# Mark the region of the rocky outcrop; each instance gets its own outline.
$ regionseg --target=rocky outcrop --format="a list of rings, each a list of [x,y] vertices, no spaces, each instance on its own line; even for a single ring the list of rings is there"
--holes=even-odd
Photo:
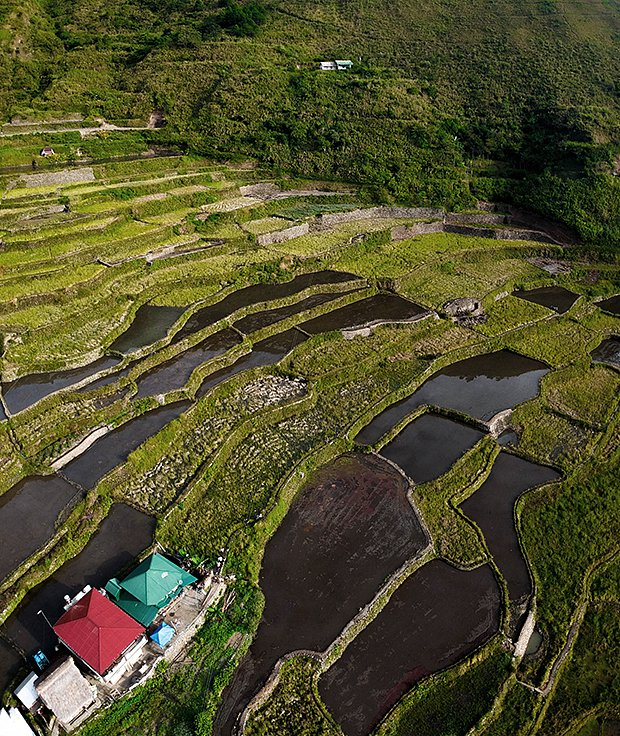
[[[444,305],[443,309],[450,317],[459,317],[476,315],[481,313],[482,309],[481,303],[478,299],[471,297],[464,297],[451,300]]]

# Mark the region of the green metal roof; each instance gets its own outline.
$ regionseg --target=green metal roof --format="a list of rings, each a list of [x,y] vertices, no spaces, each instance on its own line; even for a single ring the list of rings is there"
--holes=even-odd
[[[138,600],[129,594],[123,591],[118,599],[115,600],[116,605],[141,624],[146,627],[150,625],[157,615],[159,611],[158,606],[148,606]]]
[[[154,553],[146,559],[120,583],[121,588],[147,607],[154,606],[160,609],[179,594],[184,587],[196,581],[196,578],[158,553]],[[121,599],[126,597],[121,595]]]

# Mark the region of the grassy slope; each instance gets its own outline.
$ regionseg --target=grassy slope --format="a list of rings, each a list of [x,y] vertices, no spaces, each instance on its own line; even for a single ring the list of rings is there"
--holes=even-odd
[[[609,247],[620,241],[620,185],[607,173],[620,145],[617,128],[620,112],[618,97],[620,8],[618,1],[482,0],[464,4],[450,0],[350,2],[295,0],[269,2],[265,22],[255,36],[236,37],[224,28],[223,11],[217,4],[126,2],[92,2],[28,0],[21,17],[22,32],[10,14],[5,21],[6,44],[23,37],[26,50],[17,54],[4,96],[4,114],[49,110],[75,111],[117,119],[144,118],[155,105],[166,110],[170,134],[206,153],[256,155],[271,166],[309,174],[368,181],[377,197],[465,206],[476,196],[509,197],[568,221],[587,239]],[[361,60],[354,75],[318,73],[315,61],[336,56]],[[483,162],[488,158],[501,160],[491,167]]]

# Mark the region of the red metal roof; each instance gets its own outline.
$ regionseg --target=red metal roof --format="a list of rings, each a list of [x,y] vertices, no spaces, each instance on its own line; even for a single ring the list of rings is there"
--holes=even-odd
[[[144,628],[94,588],[63,614],[53,627],[56,634],[71,650],[98,673],[103,675],[128,647],[144,632]]]

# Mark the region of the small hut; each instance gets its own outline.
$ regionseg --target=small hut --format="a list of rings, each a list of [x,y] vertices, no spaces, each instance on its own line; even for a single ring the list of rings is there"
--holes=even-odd
[[[96,688],[88,683],[77,667],[72,657],[68,656],[48,673],[40,679],[36,685],[36,689],[42,701],[56,717],[65,730],[70,730],[72,724],[96,702]]]
[[[56,155],[55,154],[55,152],[53,148],[49,146],[44,146],[46,147],[42,148],[40,152],[40,156],[44,157],[48,157]]]

